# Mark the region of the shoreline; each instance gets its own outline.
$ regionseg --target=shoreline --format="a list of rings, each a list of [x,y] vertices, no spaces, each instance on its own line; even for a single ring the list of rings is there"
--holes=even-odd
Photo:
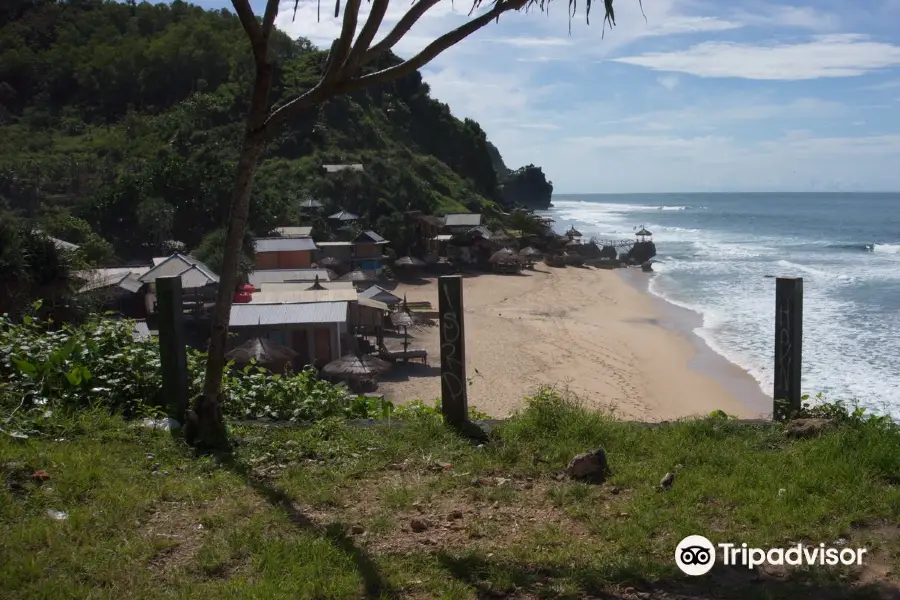
[[[469,404],[496,418],[504,418],[523,406],[523,399],[543,385],[559,386],[577,395],[588,408],[610,411],[628,420],[658,421],[706,415],[717,409],[740,418],[758,418],[771,413],[771,405],[750,375],[711,350],[689,327],[691,321],[662,300],[637,286],[616,270],[571,267],[556,269],[540,264],[519,276],[486,274],[464,277],[463,283]],[[436,326],[412,331],[411,347],[427,350],[430,365],[399,365],[381,380],[378,391],[399,404],[419,399],[429,402],[440,396],[439,361],[439,336]],[[418,284],[399,283],[393,292],[412,301],[426,300],[437,306],[437,281],[431,278]],[[402,339],[386,339],[391,349],[402,345]]]
[[[747,369],[732,361],[712,348],[695,330],[703,325],[703,316],[698,312],[675,304],[651,292],[648,287],[653,276],[633,269],[617,269],[623,281],[632,286],[655,302],[662,317],[659,321],[659,326],[676,331],[689,339],[693,344],[697,352],[689,363],[690,368],[716,381],[749,407],[754,408],[769,405],[765,418],[771,418],[772,400],[765,393],[760,384]]]

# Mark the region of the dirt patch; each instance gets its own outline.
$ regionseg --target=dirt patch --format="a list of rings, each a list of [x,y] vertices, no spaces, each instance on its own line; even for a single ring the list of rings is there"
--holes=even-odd
[[[566,514],[563,509],[548,505],[547,492],[559,483],[552,481],[515,480],[499,477],[484,477],[471,481],[467,479],[457,487],[429,493],[401,508],[391,508],[387,496],[390,489],[428,490],[434,479],[423,478],[416,474],[397,473],[360,486],[357,497],[348,500],[340,518],[349,524],[349,533],[355,537],[360,545],[375,553],[399,553],[454,550],[465,548],[488,548],[507,545],[537,530],[551,528],[570,540],[590,535],[584,525]]]
[[[202,545],[205,536],[207,532],[200,522],[199,506],[185,502],[164,502],[157,506],[143,527],[142,535],[154,545],[155,552],[148,565],[150,569],[158,573],[163,573],[190,564]]]

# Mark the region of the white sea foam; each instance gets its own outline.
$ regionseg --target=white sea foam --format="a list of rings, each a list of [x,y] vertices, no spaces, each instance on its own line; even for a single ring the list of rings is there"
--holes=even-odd
[[[873,244],[873,252],[879,253],[890,254],[896,255],[896,254],[900,253],[900,244]]]
[[[824,242],[778,236],[748,236],[739,238],[719,232],[654,223],[653,210],[661,219],[660,206],[560,201],[554,215],[559,220],[573,221],[586,236],[631,237],[635,225],[642,224],[651,231],[660,253],[649,286],[650,292],[669,302],[702,315],[702,324],[694,331],[714,351],[747,370],[759,383],[764,393],[771,394],[773,378],[775,276],[795,275],[804,277],[804,344],[803,389],[813,394],[822,391],[827,398],[867,401],[873,398],[888,398],[900,387],[900,321],[900,313],[888,315],[866,306],[861,286],[873,286],[880,291],[888,285],[900,286],[900,244],[873,244],[871,253],[851,252],[855,245],[848,245],[844,253]],[[891,412],[900,417],[900,403]]]

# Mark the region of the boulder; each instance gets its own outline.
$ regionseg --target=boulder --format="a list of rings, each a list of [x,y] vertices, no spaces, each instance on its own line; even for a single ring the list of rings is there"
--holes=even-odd
[[[580,454],[574,457],[570,462],[566,470],[566,474],[575,479],[585,479],[602,482],[609,473],[606,454],[604,448],[599,448],[593,452]]]

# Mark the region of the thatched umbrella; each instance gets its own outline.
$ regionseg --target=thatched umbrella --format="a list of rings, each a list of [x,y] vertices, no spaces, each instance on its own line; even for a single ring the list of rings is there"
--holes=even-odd
[[[520,250],[519,255],[525,257],[537,257],[542,256],[542,253],[538,250],[530,246]]]
[[[637,231],[635,235],[643,241],[645,241],[645,238],[648,237],[652,236],[652,233],[642,226],[641,226],[640,230]]]
[[[410,256],[404,256],[394,261],[394,266],[401,267],[424,267],[426,263],[420,259]]]
[[[246,342],[235,348],[226,354],[226,358],[241,363],[248,363],[252,360],[262,364],[269,364],[290,361],[299,354],[290,348],[264,338],[254,338]]]
[[[357,267],[357,268],[351,271],[339,278],[339,281],[349,281],[358,284],[376,281],[375,278],[364,271]]]
[[[391,367],[390,363],[374,356],[362,354],[358,355],[354,354],[349,354],[325,365],[321,372],[329,376],[347,378],[345,379],[358,378],[364,378],[376,376],[387,372]]]
[[[331,256],[327,256],[315,262],[321,267],[330,267],[339,266],[344,263],[338,258]]]
[[[581,233],[572,226],[571,226],[569,230],[566,232],[565,236],[570,238],[579,237],[583,237],[582,233]]]
[[[505,248],[496,252],[490,257],[489,262],[494,263],[503,263],[518,262],[518,257],[515,252],[507,248]]]

